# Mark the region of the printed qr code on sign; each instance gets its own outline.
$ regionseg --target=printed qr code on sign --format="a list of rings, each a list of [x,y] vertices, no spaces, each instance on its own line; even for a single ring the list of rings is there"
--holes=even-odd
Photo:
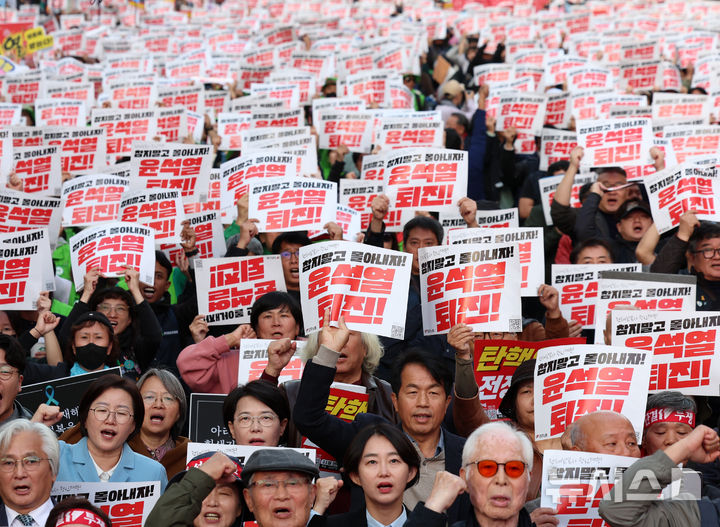
[[[401,339],[405,338],[404,337],[404,328],[400,326],[394,324],[391,328],[391,334],[392,338]]]
[[[516,319],[510,319],[509,322],[509,332],[521,332],[522,330],[522,320],[518,318]]]

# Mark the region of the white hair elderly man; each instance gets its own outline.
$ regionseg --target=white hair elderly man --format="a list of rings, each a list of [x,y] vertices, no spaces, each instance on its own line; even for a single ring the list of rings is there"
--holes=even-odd
[[[57,475],[59,466],[59,444],[54,434],[47,426],[22,419],[17,419],[0,426],[0,496],[3,504],[0,508],[0,525],[12,527],[29,526],[44,526],[53,505],[50,496],[51,489]]]
[[[533,523],[524,507],[533,461],[533,451],[532,444],[524,433],[503,422],[491,422],[476,429],[468,438],[463,449],[460,477],[444,472],[438,473],[431,493],[426,503],[420,503],[410,515],[405,527],[440,527],[446,525],[447,517],[445,512],[460,494],[468,492],[473,509],[465,513],[461,522],[453,523],[454,527],[473,527],[493,525],[501,525],[505,527],[530,527]]]

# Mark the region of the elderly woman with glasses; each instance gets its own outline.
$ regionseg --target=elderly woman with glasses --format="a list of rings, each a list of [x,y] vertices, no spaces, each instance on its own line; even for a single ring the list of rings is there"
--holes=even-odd
[[[160,481],[163,492],[168,481],[165,468],[159,462],[132,451],[127,441],[139,433],[144,422],[145,408],[141,394],[134,382],[123,377],[107,374],[93,382],[84,393],[79,406],[79,419],[83,437],[76,445],[60,441],[60,467],[56,481],[77,482],[129,482]],[[59,408],[41,405],[32,420],[52,424],[60,420],[62,413]]]

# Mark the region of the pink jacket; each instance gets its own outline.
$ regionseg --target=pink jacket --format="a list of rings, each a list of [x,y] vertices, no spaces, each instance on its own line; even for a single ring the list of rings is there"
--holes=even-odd
[[[188,346],[178,356],[177,365],[183,379],[194,392],[207,393],[218,393],[227,394],[237,386],[239,359],[239,349],[230,349],[225,336],[215,337],[209,336],[199,343]]]

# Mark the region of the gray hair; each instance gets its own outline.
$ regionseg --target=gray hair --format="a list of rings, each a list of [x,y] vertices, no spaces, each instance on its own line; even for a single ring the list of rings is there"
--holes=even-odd
[[[371,376],[376,371],[384,352],[378,336],[373,334],[360,332],[362,342],[366,351],[366,355],[362,364],[362,371]],[[316,355],[319,348],[318,343],[318,338],[319,332],[309,335],[302,353],[304,361],[309,361]]]
[[[59,443],[55,435],[49,427],[39,423],[32,422],[26,419],[15,419],[4,424],[0,428],[0,456],[4,456],[14,436],[23,432],[31,432],[36,434],[40,437],[44,454],[47,456],[53,475],[57,476],[59,467],[60,449]]]
[[[647,411],[657,408],[668,408],[672,410],[681,412],[688,411],[695,413],[697,413],[697,407],[695,401],[689,396],[687,396],[677,391],[662,391],[648,396],[646,406],[646,411]]]
[[[532,443],[525,433],[502,421],[494,421],[483,425],[477,428],[467,439],[462,452],[462,465],[465,466],[476,461],[475,457],[478,444],[487,436],[494,435],[502,435],[517,440],[521,448],[523,460],[526,463],[528,478],[533,466],[534,455]]]
[[[138,390],[140,390],[145,381],[152,377],[157,377],[169,393],[179,401],[179,417],[171,429],[171,437],[176,438],[179,436],[186,419],[187,413],[187,402],[184,389],[176,376],[169,370],[154,368],[150,368],[141,376],[137,383]]]

